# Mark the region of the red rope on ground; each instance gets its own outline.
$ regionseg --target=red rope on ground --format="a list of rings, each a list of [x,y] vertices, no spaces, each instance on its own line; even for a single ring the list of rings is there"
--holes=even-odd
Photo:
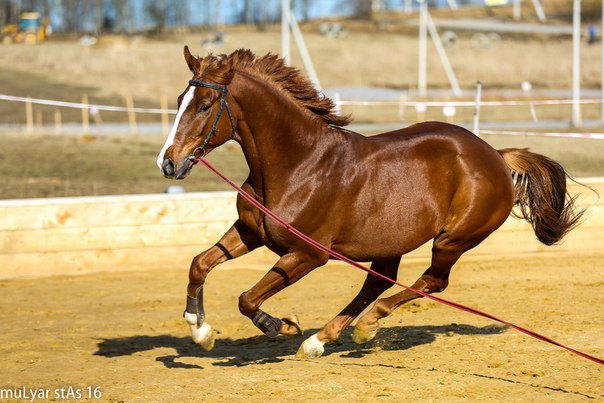
[[[417,290],[385,276],[352,260],[341,254],[319,243],[295,228],[267,208],[219,171],[204,158],[197,158],[196,161],[201,163],[213,173],[219,177],[248,201],[273,220],[293,234],[309,244],[326,253],[332,257],[347,263],[357,268],[415,293],[424,297],[448,306],[496,321],[502,323],[536,339],[555,345],[599,364],[604,364],[604,360],[564,345],[550,338],[502,319],[490,314],[471,307]]]

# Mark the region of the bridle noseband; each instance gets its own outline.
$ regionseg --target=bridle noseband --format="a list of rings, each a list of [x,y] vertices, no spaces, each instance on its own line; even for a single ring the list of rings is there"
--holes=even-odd
[[[221,85],[195,80],[190,80],[188,85],[199,87],[207,87],[221,92],[221,97],[218,111],[210,130],[200,146],[194,149],[192,153],[187,159],[196,163],[198,151],[203,157],[205,154],[205,148],[216,131],[217,125],[220,119],[223,108],[226,107],[232,128],[231,140],[235,137],[236,130],[232,114],[226,97],[228,92],[226,85]]]

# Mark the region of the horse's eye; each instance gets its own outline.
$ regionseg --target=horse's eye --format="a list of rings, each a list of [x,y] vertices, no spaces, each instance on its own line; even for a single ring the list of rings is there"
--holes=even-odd
[[[199,109],[200,114],[202,112],[203,112],[207,111],[210,107],[210,105],[209,105],[205,104],[207,105],[202,105]]]

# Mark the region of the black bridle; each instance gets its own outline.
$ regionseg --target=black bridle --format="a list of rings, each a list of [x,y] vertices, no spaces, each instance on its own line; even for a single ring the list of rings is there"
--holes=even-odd
[[[236,130],[232,114],[226,97],[228,92],[226,85],[221,85],[195,80],[190,80],[188,85],[199,87],[207,87],[221,92],[221,98],[217,114],[210,130],[200,146],[194,149],[192,153],[187,159],[194,162],[198,160],[196,155],[200,152],[203,157],[205,154],[205,148],[216,131],[217,125],[220,119],[223,108],[226,107],[232,128],[231,140],[235,137]]]

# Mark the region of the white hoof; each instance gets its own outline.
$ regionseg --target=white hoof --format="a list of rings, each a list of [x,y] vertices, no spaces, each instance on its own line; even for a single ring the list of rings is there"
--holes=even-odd
[[[302,358],[317,358],[321,356],[324,352],[324,343],[319,340],[316,334],[310,337],[303,342],[297,352],[295,357]]]
[[[211,326],[204,322],[199,328],[197,325],[197,315],[188,313],[185,313],[185,320],[189,325],[193,341],[201,347],[206,351],[210,351],[214,346],[215,342]]]
[[[363,344],[370,341],[374,339],[379,329],[373,330],[360,329],[359,327],[355,327],[352,336],[353,341],[358,344]]]

